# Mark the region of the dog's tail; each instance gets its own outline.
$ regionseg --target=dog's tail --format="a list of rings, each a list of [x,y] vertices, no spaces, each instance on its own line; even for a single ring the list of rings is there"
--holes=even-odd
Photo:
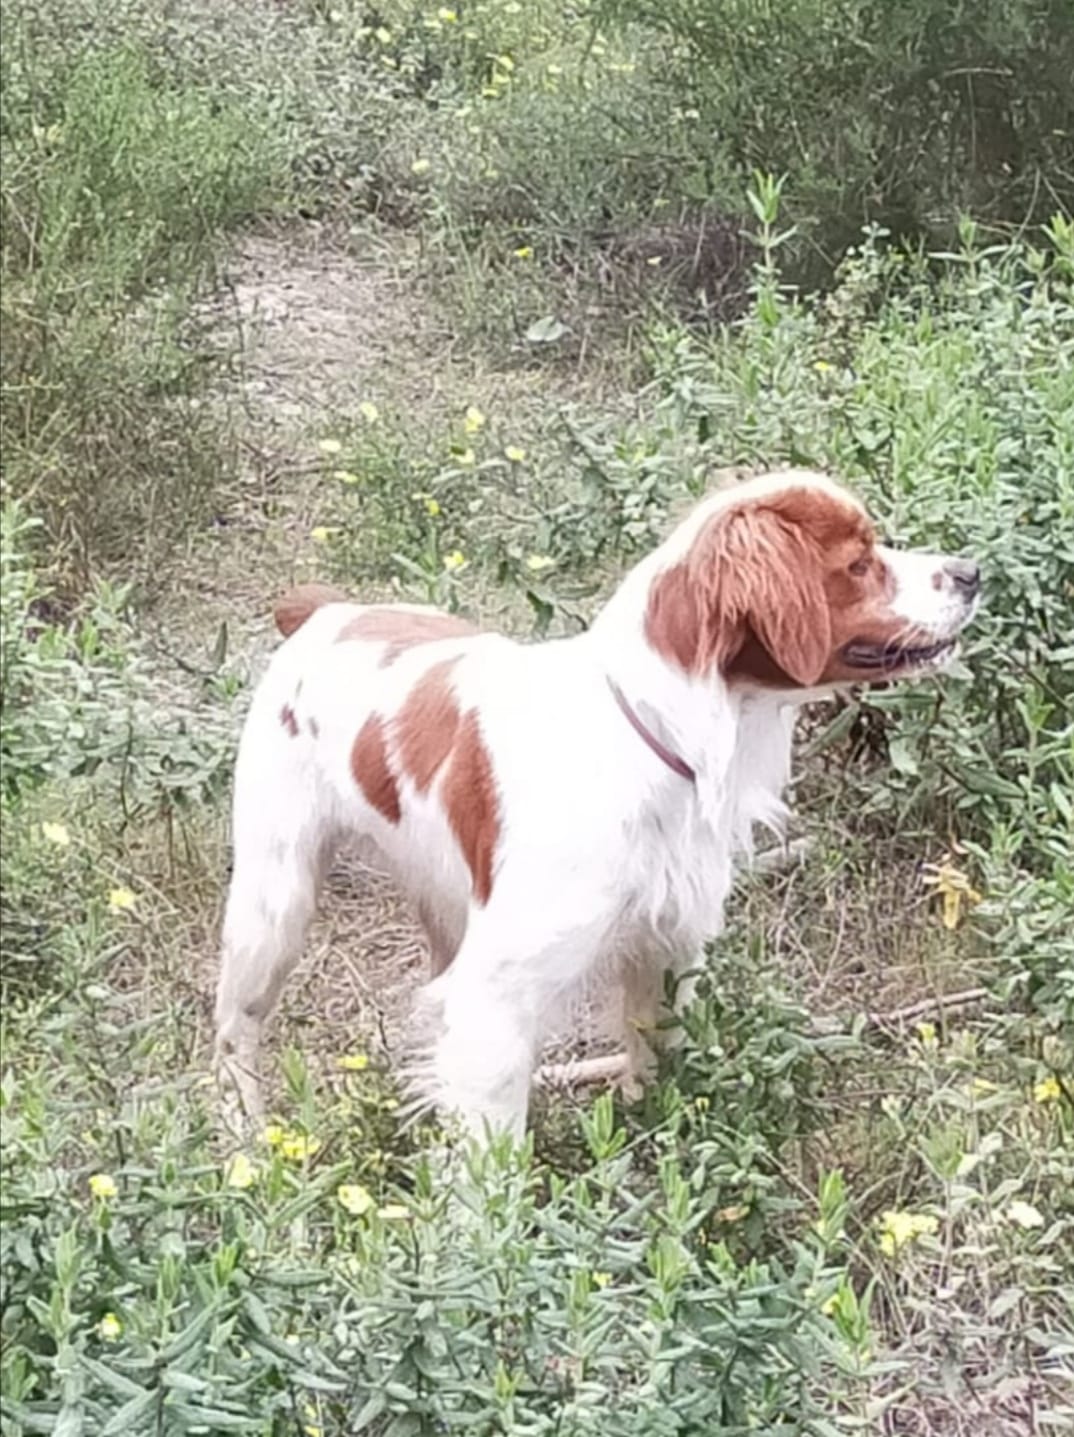
[[[326,604],[351,602],[346,594],[328,585],[319,583],[309,583],[296,586],[280,597],[274,605],[273,614],[277,628],[284,637],[289,637],[307,621],[314,611]]]

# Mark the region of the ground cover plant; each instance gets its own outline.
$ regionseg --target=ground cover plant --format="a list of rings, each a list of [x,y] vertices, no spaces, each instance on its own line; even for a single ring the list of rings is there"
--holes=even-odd
[[[807,8],[525,5],[159,5],[150,0],[3,9],[3,537],[0,579],[3,935],[0,1431],[22,1433],[495,1434],[1052,1433],[1074,1421],[1074,876],[1074,240],[1063,146],[1063,7],[988,6],[979,31],[946,17],[934,108],[913,112],[934,140],[973,68],[977,119],[1000,116],[1018,151],[990,168],[984,131],[967,169],[967,111],[953,115],[943,155],[896,122],[924,78],[910,62],[936,21],[928,4],[900,12],[901,60],[879,46],[865,7],[848,4],[816,31]],[[526,636],[576,631],[618,575],[721,470],[785,463],[829,467],[859,490],[898,542],[972,553],[986,570],[986,604],[953,674],[918,688],[856,695],[806,717],[798,756],[794,834],[812,845],[796,867],[742,879],[678,1053],[640,1104],[542,1093],[526,1149],[469,1156],[447,1183],[436,1128],[401,1125],[395,1079],[400,1003],[421,965],[413,929],[386,887],[345,865],[335,876],[305,974],[276,1028],[274,1122],[249,1150],[222,1141],[206,1076],[213,952],[227,865],[227,792],[238,723],[267,643],[270,598],[294,576],[441,603]],[[814,151],[824,126],[796,88],[794,130],[775,125],[775,90],[845,76],[852,44],[863,47],[844,106],[887,77],[868,148]],[[861,194],[896,165],[919,226],[886,233]],[[1032,97],[1016,104],[1009,87],[1046,52]],[[800,287],[822,230],[824,288]],[[719,33],[748,61],[731,90]]]

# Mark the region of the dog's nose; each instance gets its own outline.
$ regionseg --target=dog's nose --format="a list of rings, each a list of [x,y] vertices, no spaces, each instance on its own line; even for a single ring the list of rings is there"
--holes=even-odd
[[[943,567],[944,571],[955,587],[967,600],[973,598],[979,591],[981,584],[980,568],[974,561],[960,558],[953,558],[946,561]]]

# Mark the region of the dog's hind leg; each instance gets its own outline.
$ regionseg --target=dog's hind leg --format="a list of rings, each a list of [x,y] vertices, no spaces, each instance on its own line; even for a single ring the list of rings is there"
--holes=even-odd
[[[263,1110],[259,1072],[259,1050],[263,1026],[276,1004],[286,980],[299,959],[324,875],[331,860],[333,844],[310,810],[309,794],[296,794],[294,804],[285,803],[278,787],[269,799],[246,791],[237,777],[233,873],[224,922],[221,965],[216,998],[216,1072],[230,1116],[249,1122],[260,1118]]]

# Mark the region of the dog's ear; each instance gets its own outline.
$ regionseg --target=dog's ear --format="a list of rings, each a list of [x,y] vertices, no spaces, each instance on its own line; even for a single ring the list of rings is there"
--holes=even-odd
[[[724,538],[710,618],[715,626],[713,640],[724,670],[744,643],[743,625],[753,634],[777,666],[802,688],[817,684],[828,663],[831,646],[831,622],[820,555],[816,542],[790,518],[770,508],[750,507],[729,515],[728,533]]]
[[[763,647],[777,669],[802,688],[818,682],[828,662],[831,644],[831,625],[819,550],[815,540],[787,513],[770,504],[757,503],[715,514],[704,526],[682,560],[653,581],[646,618],[646,635],[652,645],[689,672],[731,671],[738,656],[753,637]]]

